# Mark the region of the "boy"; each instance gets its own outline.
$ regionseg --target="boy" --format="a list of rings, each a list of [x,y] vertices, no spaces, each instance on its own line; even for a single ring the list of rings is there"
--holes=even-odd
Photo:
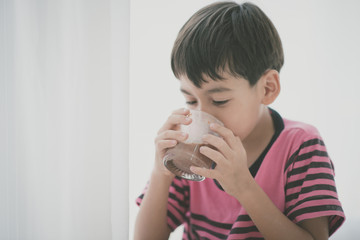
[[[333,166],[320,135],[314,127],[302,123],[284,119],[275,111],[267,107],[276,99],[280,91],[279,73],[284,61],[281,41],[275,28],[266,15],[256,6],[250,3],[218,2],[205,7],[193,15],[180,31],[173,48],[171,59],[171,65],[174,73],[180,82],[181,89],[189,109],[196,109],[209,113],[223,122],[224,126],[214,124],[209,127],[221,137],[206,134],[202,139],[214,148],[202,147],[200,152],[217,163],[215,169],[204,169],[192,167],[191,171],[207,178],[202,182],[194,182],[176,177],[163,166],[163,158],[166,150],[185,140],[187,136],[179,131],[179,124],[191,124],[188,109],[175,110],[159,131],[155,141],[156,149],[155,163],[149,183],[144,193],[136,201],[141,204],[135,227],[135,239],[167,239],[172,230],[184,223],[183,239],[300,239],[327,239],[344,222],[344,214],[337,196],[334,178]]]

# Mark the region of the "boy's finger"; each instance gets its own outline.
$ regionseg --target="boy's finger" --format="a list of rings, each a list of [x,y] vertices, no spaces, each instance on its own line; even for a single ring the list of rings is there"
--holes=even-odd
[[[206,143],[214,147],[220,151],[224,156],[229,156],[228,154],[231,152],[231,148],[226,140],[220,137],[212,135],[213,134],[207,134],[203,136],[202,140]]]
[[[181,108],[176,110],[175,110],[171,113],[173,114],[177,114],[188,115],[190,112],[190,110],[186,108]]]
[[[199,148],[200,153],[204,155],[212,160],[217,164],[218,164],[223,161],[226,161],[227,152],[231,151],[230,150],[228,145],[221,139],[217,137],[213,136],[213,137],[218,139],[224,143],[220,145],[220,144],[213,143],[210,141],[206,143],[208,143],[216,148],[217,150],[211,148],[207,146],[203,146]]]
[[[230,147],[230,148],[234,149],[237,145],[238,143],[237,138],[236,138],[231,130],[225,127],[215,123],[211,123],[210,125],[210,129],[215,132],[219,134],[228,144]]]
[[[171,130],[167,130],[165,131],[160,133],[155,139],[155,144],[158,141],[166,139],[173,139],[179,141],[185,141],[187,139],[188,135],[187,133],[179,131]]]
[[[208,169],[194,166],[192,166],[190,167],[190,171],[191,171],[196,174],[204,177],[207,178],[215,179],[216,173],[216,171],[212,169]]]
[[[177,143],[177,141],[175,140],[161,140],[163,141],[159,141],[158,144],[158,148],[161,149],[165,149],[174,147]]]
[[[186,125],[191,123],[191,118],[187,116],[187,114],[183,113],[185,114],[171,114],[168,118],[164,125],[162,126],[158,132],[158,134],[166,130],[172,129],[177,125],[182,124]]]

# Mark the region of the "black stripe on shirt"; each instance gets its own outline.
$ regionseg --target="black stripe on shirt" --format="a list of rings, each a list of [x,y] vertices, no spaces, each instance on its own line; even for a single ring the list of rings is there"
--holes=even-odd
[[[185,194],[185,189],[184,188],[177,185],[173,182],[171,186],[172,187],[177,191],[175,192],[177,192],[183,195]]]
[[[185,213],[186,212],[182,211],[175,206],[175,205],[170,202],[168,204],[172,206],[183,218],[184,220],[186,218]]]
[[[329,235],[331,235],[341,226],[344,221],[344,218],[343,217],[333,216],[331,218],[331,222],[334,222],[332,226],[329,230]]]
[[[245,214],[247,215],[239,215],[236,221],[239,222],[252,221],[249,215]]]
[[[241,227],[233,228],[230,233],[231,234],[244,234],[252,232],[259,232],[256,226],[250,226],[248,227]]]
[[[317,184],[307,187],[303,187],[300,192],[295,192],[297,193],[290,194],[285,197],[285,201],[287,202],[298,198],[299,195],[302,194],[311,192],[321,190],[326,190],[336,192],[336,187],[332,185],[324,184]]]
[[[329,195],[320,195],[316,196],[312,196],[299,201],[292,205],[286,208],[285,212],[284,212],[286,216],[287,214],[293,210],[293,209],[302,204],[309,201],[323,200],[328,199],[332,199],[337,200],[337,198],[333,196]]]
[[[175,217],[175,215],[173,215],[171,211],[168,210],[167,213],[167,215],[176,225],[177,226],[181,225],[182,223],[180,220]]]
[[[218,222],[208,219],[206,216],[193,213],[191,213],[191,218],[195,219],[196,220],[202,221],[210,225],[220,228],[228,230],[230,230],[233,224],[232,223],[230,224]]]
[[[334,180],[334,178],[332,174],[322,173],[317,173],[315,174],[310,174],[306,175],[306,177],[302,179],[294,181],[287,183],[285,187],[285,191],[292,188],[302,186],[304,182],[309,181],[315,180],[322,179]]]
[[[316,206],[306,207],[295,211],[288,216],[289,220],[293,220],[298,216],[309,213],[323,212],[330,211],[336,211],[343,212],[343,209],[338,205],[319,205],[321,206]]]
[[[192,224],[192,227],[194,230],[207,232],[208,233],[218,238],[222,239],[226,239],[227,235],[222,234],[206,228],[195,224]]]
[[[318,145],[324,146],[324,142],[320,139],[316,138],[317,139],[312,139],[307,141],[300,145],[300,146],[291,156],[287,162],[285,166],[284,172],[288,169],[290,165],[294,162],[298,155],[301,149],[302,149],[309,146]]]
[[[179,205],[184,208],[188,208],[187,207],[184,200],[182,200],[178,199],[176,195],[175,194],[170,192],[169,194],[169,198],[170,198],[178,202]]]
[[[171,186],[175,188],[176,191],[182,194],[186,194],[184,193],[189,192],[189,187],[188,185],[184,185],[180,186],[175,183],[178,181],[173,181],[171,185]],[[176,176],[175,178],[177,178],[175,179],[182,183],[182,179]]]
[[[287,177],[289,178],[291,176],[307,172],[309,168],[325,168],[332,169],[332,167],[330,163],[326,162],[311,162],[310,164],[300,167],[292,169],[291,171],[287,173]]]
[[[313,151],[302,154],[297,157],[296,162],[302,161],[308,159],[312,158],[313,156],[328,157],[328,155],[326,151],[315,150]]]

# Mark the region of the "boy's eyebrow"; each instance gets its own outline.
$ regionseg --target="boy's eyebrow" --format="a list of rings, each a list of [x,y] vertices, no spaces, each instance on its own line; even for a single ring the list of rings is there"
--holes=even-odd
[[[207,90],[207,93],[211,94],[212,93],[216,93],[228,91],[231,91],[231,89],[224,87],[218,87],[216,88],[215,88]]]
[[[180,91],[185,94],[193,96],[192,95],[192,94],[187,91],[186,90],[181,88]]]
[[[213,88],[206,91],[209,94],[223,92],[228,91],[232,91],[231,89],[223,87],[215,87],[217,88]],[[186,90],[181,88],[180,91],[185,94],[189,95],[193,95],[190,93]]]

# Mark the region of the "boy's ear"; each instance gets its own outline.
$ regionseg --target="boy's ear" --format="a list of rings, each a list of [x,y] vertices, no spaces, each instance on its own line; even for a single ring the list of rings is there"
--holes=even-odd
[[[262,77],[263,89],[264,93],[262,101],[263,104],[268,105],[274,102],[280,92],[280,84],[279,75],[278,71],[271,69],[273,70],[267,70]]]

